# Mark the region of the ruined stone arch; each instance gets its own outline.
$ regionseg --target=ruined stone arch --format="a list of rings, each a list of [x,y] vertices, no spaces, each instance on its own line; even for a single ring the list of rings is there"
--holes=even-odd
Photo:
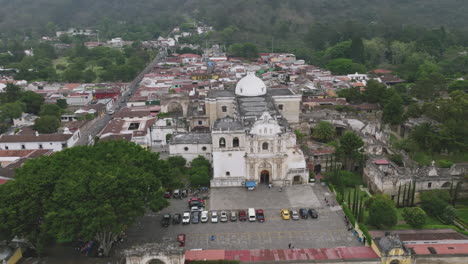
[[[152,259],[147,262],[145,263],[148,264],[165,264],[165,262],[159,259]]]
[[[450,182],[446,182],[442,184],[441,188],[448,188],[452,185],[451,184]]]

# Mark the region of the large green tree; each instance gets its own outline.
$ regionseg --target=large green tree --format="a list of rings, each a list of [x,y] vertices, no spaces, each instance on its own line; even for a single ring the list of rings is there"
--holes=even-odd
[[[47,134],[56,133],[58,129],[60,126],[60,119],[55,116],[49,115],[44,115],[34,120],[34,125],[33,127],[37,132]]]
[[[21,96],[20,100],[24,103],[26,107],[25,112],[30,113],[37,115],[39,113],[41,106],[44,102],[44,97],[41,95],[37,93],[30,91],[25,91]]]
[[[383,112],[382,119],[383,122],[391,125],[396,125],[401,124],[404,120],[404,112],[403,101],[399,95],[395,93],[388,99],[384,106]]]
[[[355,62],[351,59],[343,58],[339,58],[331,61],[326,65],[326,68],[330,70],[333,74],[340,75],[349,74],[358,72],[359,73],[364,73],[367,71],[365,66],[361,64]]]
[[[41,106],[39,114],[41,115],[39,116],[54,116],[58,118],[60,118],[62,111],[62,109],[56,104],[45,104]]]
[[[420,197],[421,201],[421,205],[424,210],[429,214],[435,216],[441,216],[444,212],[445,208],[449,205],[450,197],[450,196],[447,190],[429,190],[431,191],[426,191],[422,193]]]
[[[21,117],[21,116],[25,109],[25,104],[19,101],[15,101],[17,102],[8,103],[0,105],[0,116],[2,122],[4,119],[8,119],[11,123],[12,119],[13,119]]]
[[[339,142],[338,148],[336,150],[337,155],[340,156],[346,169],[351,170],[354,164],[359,161],[362,161],[363,155],[360,150],[364,143],[362,139],[354,132],[348,131],[344,135],[340,137]]]
[[[370,203],[369,211],[369,215],[367,220],[368,224],[369,224],[378,228],[390,228],[397,224],[398,217],[396,208],[394,203],[388,196],[384,195],[377,195],[373,197]]]
[[[144,149],[134,143],[123,141],[100,142],[95,146],[83,146],[71,148],[54,154],[29,161],[18,169],[15,180],[0,186],[0,230],[10,238],[15,236],[27,238],[40,253],[45,249],[48,241],[72,241],[80,238],[86,240],[96,240],[104,250],[104,254],[108,255],[117,236],[148,210],[156,211],[167,205],[167,201],[161,197],[164,191],[161,183],[164,172],[164,162],[159,159],[159,155]]]
[[[336,133],[336,130],[329,122],[325,121],[321,121],[314,127],[313,131],[312,136],[322,142],[327,142],[331,140],[335,137]]]

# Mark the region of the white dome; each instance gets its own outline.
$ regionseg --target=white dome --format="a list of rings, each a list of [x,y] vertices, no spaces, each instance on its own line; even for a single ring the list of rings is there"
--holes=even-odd
[[[264,82],[259,78],[255,76],[254,72],[249,72],[248,74],[237,83],[235,93],[240,96],[258,96],[265,95],[266,93],[266,86]]]

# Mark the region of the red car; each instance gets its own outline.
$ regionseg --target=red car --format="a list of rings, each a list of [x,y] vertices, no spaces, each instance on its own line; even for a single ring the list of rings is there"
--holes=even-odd
[[[256,212],[256,216],[259,222],[264,222],[265,220],[264,211],[261,209],[257,209]]]
[[[166,191],[168,192],[165,192],[163,196],[165,198],[169,198],[167,199],[171,198],[172,192],[170,191]]]
[[[203,199],[197,198],[192,198],[188,200],[189,207],[196,206],[203,206],[205,205],[205,201]]]
[[[240,210],[239,213],[239,220],[241,221],[245,221],[247,220],[247,216],[245,211],[244,210]]]

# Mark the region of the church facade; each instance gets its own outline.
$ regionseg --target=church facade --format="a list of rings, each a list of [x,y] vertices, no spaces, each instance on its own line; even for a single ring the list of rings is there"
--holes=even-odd
[[[299,116],[301,96],[294,94],[290,89],[268,89],[262,80],[251,73],[238,82],[235,91],[229,90],[211,90],[206,99],[206,113],[209,117],[211,128],[212,146],[213,178],[211,182],[211,187],[243,186],[246,182],[255,182],[259,184],[271,184],[275,186],[284,186],[295,184],[307,183],[309,176],[304,155],[301,150],[296,144],[296,136],[289,124],[299,122]]]

